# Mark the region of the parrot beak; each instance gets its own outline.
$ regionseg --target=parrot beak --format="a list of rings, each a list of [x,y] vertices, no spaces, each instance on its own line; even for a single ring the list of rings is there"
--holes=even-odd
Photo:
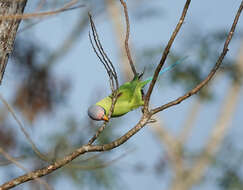
[[[108,122],[109,120],[109,118],[105,115],[104,114],[103,119],[104,121]]]

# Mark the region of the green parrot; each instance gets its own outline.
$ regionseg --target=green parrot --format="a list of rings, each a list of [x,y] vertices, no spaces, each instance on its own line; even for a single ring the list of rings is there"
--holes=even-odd
[[[118,96],[117,101],[115,105],[114,110],[111,116],[112,117],[119,117],[139,107],[144,105],[144,96],[143,89],[145,85],[149,83],[152,79],[152,77],[149,78],[144,81],[140,81],[141,77],[142,76],[136,75],[133,79],[132,81],[124,83],[124,84],[119,87],[118,92]],[[108,121],[108,115],[110,108],[112,104],[112,99],[111,95],[110,95],[96,103],[96,104],[89,107],[88,112],[89,117],[94,120],[101,120]],[[183,60],[180,60],[168,67],[162,70],[161,70],[159,74],[165,73],[173,68]]]

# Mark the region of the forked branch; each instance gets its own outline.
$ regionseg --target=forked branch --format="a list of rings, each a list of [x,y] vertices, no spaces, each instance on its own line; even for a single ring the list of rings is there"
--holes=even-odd
[[[62,8],[50,11],[35,13],[17,14],[12,14],[0,15],[0,20],[17,20],[28,19],[39,18],[47,16],[55,15],[59,13],[75,9],[78,8],[86,6],[84,5],[80,5],[74,6],[78,1],[76,0],[72,0],[63,6]]]
[[[3,97],[0,93],[0,100],[5,106],[14,119],[17,123],[20,128],[20,129],[24,135],[26,139],[30,144],[32,148],[32,149],[37,156],[44,161],[48,163],[49,162],[50,164],[50,159],[42,153],[41,152],[37,147],[33,141],[30,136],[25,129],[24,126],[21,121],[20,121],[15,113],[14,109],[13,109]]]
[[[105,52],[103,47],[100,41],[99,36],[96,29],[95,25],[93,21],[92,16],[89,12],[88,14],[89,16],[92,33],[92,39],[90,33],[89,34],[89,38],[93,49],[95,53],[104,67],[109,77],[111,85],[112,93],[116,90],[114,89],[118,89],[119,86],[117,74],[114,66],[112,62]]]
[[[0,0],[0,34],[1,43],[0,44],[0,86],[2,81],[9,56],[13,49],[13,46],[18,27],[21,20],[22,19],[26,19],[39,18],[41,17],[54,15],[62,12],[74,9],[85,6],[83,5],[76,5],[78,1],[76,0],[71,0],[61,8],[53,11],[42,12],[38,13],[31,13],[23,14],[24,9],[27,2],[27,0]]]
[[[187,11],[189,7],[191,0],[187,0],[183,9],[182,14],[180,18],[178,23],[177,23],[176,27],[173,32],[164,51],[159,64],[158,65],[154,73],[153,78],[145,97],[144,111],[147,112],[148,112],[148,109],[150,97],[152,93],[153,89],[158,77],[159,73],[161,70],[169,53],[171,47],[174,41],[174,40],[178,33],[181,28],[181,27],[184,22],[185,17],[187,13]]]
[[[89,32],[89,39],[93,49],[96,55],[100,61],[103,65],[109,77],[110,85],[112,93],[112,103],[111,107],[109,111],[108,118],[110,118],[114,110],[115,104],[117,100],[118,97],[117,90],[119,87],[117,73],[114,66],[112,62],[104,50],[104,49],[100,41],[99,36],[96,29],[95,25],[93,21],[92,16],[90,13],[88,13],[91,27],[92,33],[92,38]],[[107,122],[104,122],[102,126],[98,129],[95,135],[89,140],[88,145],[91,145],[95,141],[105,128],[107,124]]]
[[[129,46],[129,42],[127,41],[129,41],[130,29],[129,19],[127,7],[126,2],[125,4],[124,0],[120,0],[121,3],[124,9],[125,18],[126,22],[126,31],[125,44],[125,48],[126,52],[129,62],[131,68],[133,72],[134,76],[138,75],[137,74],[134,63],[133,62]]]
[[[172,106],[176,105],[180,103],[191,96],[195,94],[205,86],[211,79],[219,68],[222,63],[223,60],[228,51],[228,47],[231,40],[235,31],[236,26],[240,17],[243,7],[243,0],[237,12],[230,30],[225,41],[224,46],[222,52],[219,57],[217,61],[212,69],[206,78],[194,88],[190,91],[185,94],[185,95],[178,98],[177,99],[166,104],[151,110],[151,113],[154,114],[159,112]]]

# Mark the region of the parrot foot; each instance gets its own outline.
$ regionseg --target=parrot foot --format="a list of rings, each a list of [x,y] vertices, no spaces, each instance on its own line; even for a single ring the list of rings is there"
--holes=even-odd
[[[144,115],[144,107],[142,107],[141,110]]]
[[[145,72],[146,68],[145,66],[143,70],[144,71],[141,71],[143,72],[138,75],[138,79],[141,80]]]
[[[121,91],[119,94],[118,92],[117,98],[119,98],[123,93]]]

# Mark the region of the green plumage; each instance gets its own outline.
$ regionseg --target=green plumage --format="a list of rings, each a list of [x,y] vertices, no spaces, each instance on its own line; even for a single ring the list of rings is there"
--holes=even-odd
[[[132,110],[144,105],[144,103],[142,95],[142,88],[151,80],[141,81],[140,81],[138,76],[135,76],[133,80],[131,82],[127,82],[120,86],[118,90],[118,96],[117,101],[115,105],[114,110],[111,116],[112,117],[118,117],[123,115],[127,113]],[[107,116],[110,109],[112,103],[112,99],[111,96],[109,96],[96,103],[96,105],[98,105],[104,108],[106,112],[106,116]]]
[[[150,77],[144,81],[140,81],[140,78],[137,74],[131,82],[127,82],[120,86],[118,90],[118,96],[117,101],[115,105],[114,110],[111,116],[112,117],[118,117],[123,115],[127,113],[132,110],[144,105],[144,102],[142,92],[143,87],[150,82],[151,82],[152,78],[153,77]],[[108,96],[95,104],[101,107],[104,108],[105,112],[105,116],[108,116],[108,113],[110,109],[112,103],[112,99],[111,96]],[[187,58],[185,57],[180,60],[166,68],[160,71],[159,75],[160,75],[172,69],[177,65]],[[94,114],[92,110],[90,110],[90,115]],[[99,120],[99,119],[100,118],[96,119]]]

